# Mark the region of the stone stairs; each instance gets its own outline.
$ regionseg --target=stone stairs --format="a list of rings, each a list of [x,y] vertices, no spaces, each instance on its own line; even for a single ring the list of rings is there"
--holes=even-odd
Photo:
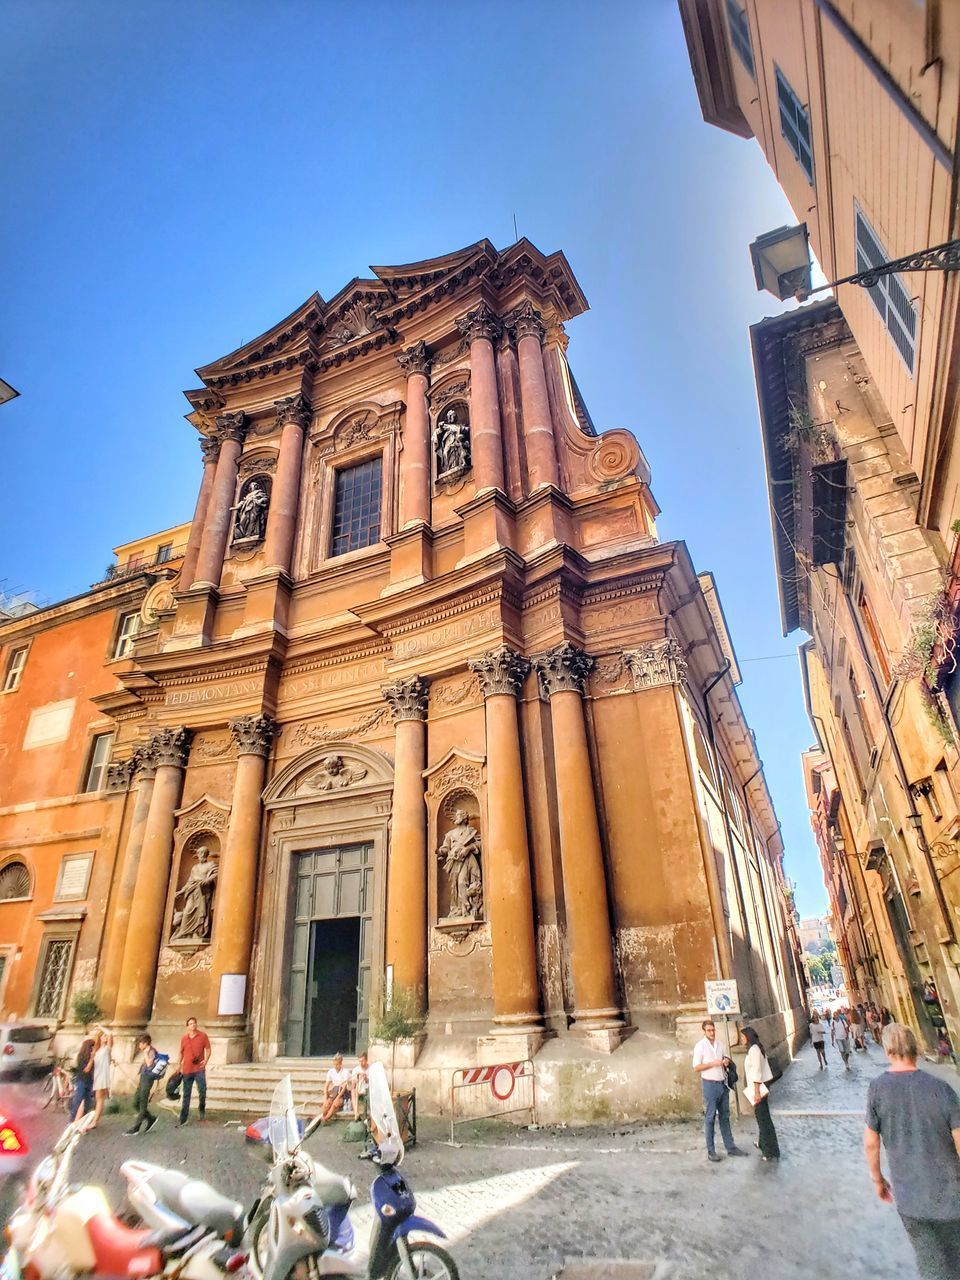
[[[312,1058],[280,1058],[267,1062],[214,1065],[208,1070],[206,1111],[258,1117],[268,1114],[274,1090],[284,1076],[290,1074],[295,1105],[300,1113],[314,1115],[319,1108],[327,1071],[333,1064],[332,1056]],[[344,1067],[352,1070],[357,1061],[355,1057],[344,1057]],[[196,1097],[194,1092],[191,1110],[196,1111]],[[180,1104],[164,1103],[169,1109]]]

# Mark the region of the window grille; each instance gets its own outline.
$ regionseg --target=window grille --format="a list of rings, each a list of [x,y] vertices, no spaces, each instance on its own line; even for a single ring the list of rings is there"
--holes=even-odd
[[[875,285],[867,290],[897,350],[911,375],[914,371],[916,348],[917,314],[909,293],[901,276],[897,274],[880,277]],[[855,225],[857,273],[881,265],[890,260],[889,256],[859,207],[855,207]]]
[[[24,646],[11,652],[3,685],[3,691],[13,691],[19,687],[28,652],[28,648]]]
[[[106,780],[106,771],[110,757],[114,735],[109,733],[95,735],[92,741],[89,759],[89,764],[84,786],[84,792],[93,792],[101,790]]]
[[[809,114],[780,70],[776,67],[777,94],[782,135],[802,168],[809,182],[813,185],[814,173],[812,146],[809,124]]]
[[[732,0],[727,0],[726,6],[731,42],[745,68],[751,77],[755,79],[755,73],[748,19],[746,10]]]
[[[118,659],[126,656],[133,650],[133,643],[139,629],[140,612],[134,611],[120,615],[117,637],[113,658]]]
[[[66,988],[74,943],[72,939],[53,939],[47,944],[38,991],[35,1010],[36,1015],[40,1017],[59,1017],[62,1009]]]
[[[382,457],[377,457],[337,472],[331,556],[337,556],[377,543],[380,539],[382,479]]]
[[[0,870],[0,901],[7,901],[28,898],[30,894],[31,881],[29,871],[23,863],[17,862],[10,862]]]

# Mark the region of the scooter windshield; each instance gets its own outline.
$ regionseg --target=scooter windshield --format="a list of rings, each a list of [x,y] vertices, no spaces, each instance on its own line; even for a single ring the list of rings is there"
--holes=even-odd
[[[400,1163],[404,1154],[404,1149],[384,1065],[375,1061],[368,1069],[368,1092],[371,1126],[374,1138],[380,1150],[381,1164],[394,1165]]]
[[[274,1091],[270,1109],[268,1130],[274,1161],[279,1162],[287,1158],[299,1143],[299,1128],[295,1111],[290,1076],[286,1075],[280,1081]]]

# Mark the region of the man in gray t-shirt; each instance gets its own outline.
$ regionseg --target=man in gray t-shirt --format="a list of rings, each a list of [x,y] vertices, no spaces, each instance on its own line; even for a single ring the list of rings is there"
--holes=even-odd
[[[887,1203],[895,1203],[915,1250],[919,1275],[927,1280],[958,1280],[960,1276],[960,1099],[949,1083],[917,1068],[917,1043],[910,1028],[893,1022],[883,1029],[882,1043],[890,1063],[889,1070],[872,1081],[868,1090],[864,1139],[866,1159],[878,1196]],[[882,1174],[880,1161],[881,1139],[889,1162],[892,1186]]]

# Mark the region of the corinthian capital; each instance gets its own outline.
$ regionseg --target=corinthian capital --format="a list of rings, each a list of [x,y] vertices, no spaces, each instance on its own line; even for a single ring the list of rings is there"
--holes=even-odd
[[[221,443],[228,441],[243,442],[246,430],[246,416],[242,410],[221,415],[216,418],[217,434]]]
[[[486,303],[481,302],[478,306],[456,321],[457,326],[461,333],[469,339],[484,338],[494,341],[502,331],[502,322]]]
[[[186,764],[192,732],[184,727],[159,729],[150,739],[146,748],[157,767],[167,765],[183,768]]]
[[[468,666],[477,676],[484,697],[500,694],[507,694],[515,697],[519,695],[524,679],[530,668],[530,663],[526,658],[507,646],[502,645],[475,658],[469,659]]]
[[[571,691],[583,694],[585,679],[595,664],[595,659],[584,651],[565,641],[545,654],[533,659],[532,665],[538,674],[543,691],[548,696],[561,692]]]
[[[398,354],[396,358],[401,368],[407,376],[414,374],[429,375],[431,362],[425,341],[421,341],[407,348]]]
[[[425,720],[427,713],[428,691],[428,681],[418,675],[404,680],[400,680],[381,688],[382,695],[389,705],[392,718],[395,723],[406,720]]]
[[[635,689],[639,690],[667,685],[679,685],[684,681],[686,673],[686,662],[682,647],[675,638],[670,637],[663,640],[646,644],[634,650],[624,652],[624,662],[632,677]]]
[[[204,463],[211,462],[215,463],[219,456],[221,444],[220,440],[215,437],[201,437],[200,442],[200,447]]]
[[[542,344],[545,334],[545,328],[543,323],[541,310],[536,309],[527,299],[506,318],[507,326],[512,329],[517,340],[526,336],[535,336]]]
[[[311,407],[302,395],[298,394],[290,397],[283,398],[275,402],[277,426],[282,428],[288,423],[292,423],[304,429],[309,425],[312,415]]]
[[[111,762],[107,768],[104,790],[109,793],[116,793],[128,791],[136,769],[136,760],[134,756],[122,761]]]
[[[267,757],[278,726],[271,717],[263,715],[244,715],[233,719],[229,723],[229,729],[239,755],[251,754]]]

